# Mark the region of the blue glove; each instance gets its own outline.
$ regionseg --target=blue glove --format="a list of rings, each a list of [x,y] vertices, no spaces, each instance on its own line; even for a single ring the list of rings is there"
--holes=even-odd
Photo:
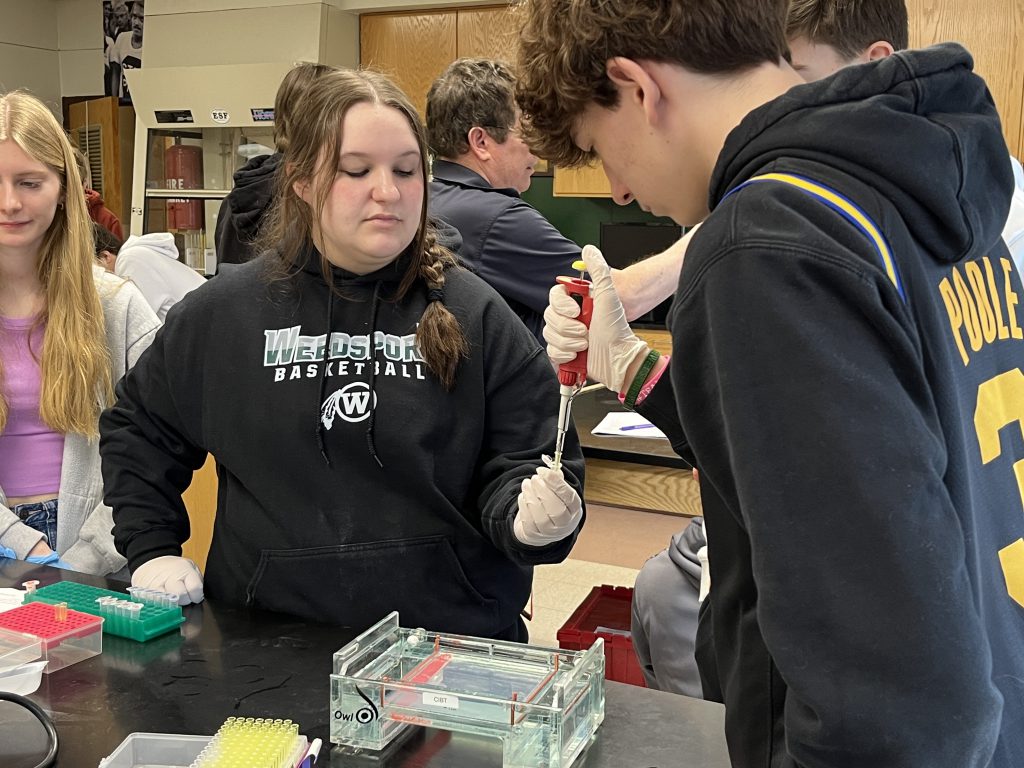
[[[73,570],[71,565],[60,559],[59,555],[55,552],[51,551],[48,555],[28,556],[25,561],[33,564],[48,565],[64,569]]]
[[[60,559],[59,555],[55,552],[51,551],[48,555],[31,556],[27,557],[24,561],[34,564],[50,565],[64,569],[73,570],[72,566]],[[15,553],[12,549],[4,547],[0,547],[0,558],[18,559]]]

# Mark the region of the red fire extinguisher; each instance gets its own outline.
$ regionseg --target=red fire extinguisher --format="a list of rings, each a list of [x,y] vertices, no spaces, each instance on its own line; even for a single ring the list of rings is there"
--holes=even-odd
[[[165,174],[168,189],[201,189],[203,185],[202,147],[180,144],[180,138],[175,138],[175,144],[165,150]],[[204,227],[203,214],[203,201],[198,199],[180,200],[171,199],[167,204],[167,226],[170,231],[200,230]]]

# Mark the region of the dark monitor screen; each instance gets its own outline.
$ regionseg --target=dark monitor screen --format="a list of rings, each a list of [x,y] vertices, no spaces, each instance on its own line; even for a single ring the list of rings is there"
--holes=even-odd
[[[600,248],[606,260],[610,266],[621,269],[652,255],[659,253],[667,248],[682,236],[682,228],[674,224],[640,223],[613,223],[603,222],[600,228]]]
[[[600,230],[600,248],[608,264],[614,268],[623,269],[650,256],[661,252],[677,241],[683,234],[682,228],[674,224],[642,223],[602,223]],[[651,325],[663,328],[671,302],[670,298],[651,311],[635,320],[634,325]]]

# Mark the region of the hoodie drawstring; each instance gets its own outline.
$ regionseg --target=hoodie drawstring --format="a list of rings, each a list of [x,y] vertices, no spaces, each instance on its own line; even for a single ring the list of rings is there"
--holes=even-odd
[[[333,322],[333,315],[334,293],[329,288],[328,295],[327,322],[323,366],[319,384],[318,403],[316,410],[316,425],[315,436],[320,453],[329,468],[331,464],[323,436],[324,427],[322,410],[329,363],[331,337]]]
[[[376,354],[375,341],[377,314],[378,313],[381,282],[379,280],[375,285],[372,300],[369,337],[370,353],[369,401],[370,413],[368,427],[365,434],[368,449],[371,456],[381,469],[383,464],[376,451],[374,439],[375,419],[375,400],[374,390],[376,370]]]

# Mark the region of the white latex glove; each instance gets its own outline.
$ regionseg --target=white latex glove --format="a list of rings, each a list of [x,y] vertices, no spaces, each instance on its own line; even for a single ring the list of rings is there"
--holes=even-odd
[[[132,574],[132,585],[161,591],[178,596],[178,605],[202,602],[204,596],[203,589],[202,574],[194,562],[185,558],[174,556],[161,556],[148,561],[139,566]]]
[[[514,535],[521,543],[531,546],[544,546],[565,538],[575,530],[582,516],[582,502],[575,490],[565,481],[562,471],[540,466],[534,475],[524,480],[518,498],[518,509],[513,526]]]
[[[628,382],[624,381],[628,369],[638,356],[649,349],[648,345],[636,336],[629,327],[623,307],[614,289],[610,268],[597,247],[587,244],[581,252],[592,282],[593,313],[589,333],[585,325],[575,319],[580,313],[580,308],[561,285],[554,286],[549,293],[549,304],[544,313],[545,327],[543,332],[549,357],[555,365],[573,360],[578,352],[589,349],[587,362],[588,378],[600,382],[613,391],[622,392]]]

